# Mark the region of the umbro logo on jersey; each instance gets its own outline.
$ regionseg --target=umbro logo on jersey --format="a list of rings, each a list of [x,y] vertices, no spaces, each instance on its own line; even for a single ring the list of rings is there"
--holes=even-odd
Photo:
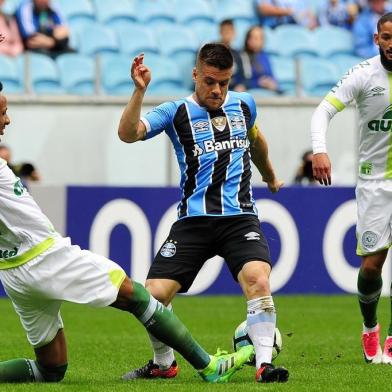
[[[209,129],[209,122],[204,120],[200,120],[200,121],[195,122],[192,126],[194,130],[195,133],[204,132],[208,131]]]
[[[240,148],[248,149],[250,145],[249,139],[232,138],[234,139],[226,140],[221,142],[212,140],[206,140],[202,143],[196,143],[192,151],[194,157],[199,156],[203,154],[203,153],[207,153],[217,151]]]
[[[214,126],[217,130],[222,132],[225,128],[227,123],[227,121],[226,117],[222,116],[218,116],[220,117],[215,117],[211,119],[211,121]]]
[[[253,240],[260,240],[260,234],[256,232],[250,232],[244,235],[244,236],[248,241]]]
[[[386,89],[380,86],[376,86],[366,93],[366,95],[367,97],[382,96],[386,93],[385,92]]]

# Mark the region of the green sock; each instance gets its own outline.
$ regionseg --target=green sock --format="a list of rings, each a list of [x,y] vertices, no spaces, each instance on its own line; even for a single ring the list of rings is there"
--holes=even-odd
[[[360,269],[357,282],[359,303],[361,311],[364,321],[364,325],[368,328],[374,328],[377,324],[377,317],[376,313],[377,307],[381,292],[382,286],[382,280],[381,275],[374,279],[369,279],[365,277],[362,270]]]
[[[194,339],[188,330],[179,319],[159,302],[139,283],[133,281],[134,293],[131,299],[132,303],[130,310],[152,335],[164,343],[178,351],[195,369],[203,369],[210,363],[210,356]]]
[[[34,362],[29,360],[19,358],[21,359],[16,359],[0,362],[0,383],[19,382],[21,383],[26,382],[34,382],[35,378],[31,363]]]

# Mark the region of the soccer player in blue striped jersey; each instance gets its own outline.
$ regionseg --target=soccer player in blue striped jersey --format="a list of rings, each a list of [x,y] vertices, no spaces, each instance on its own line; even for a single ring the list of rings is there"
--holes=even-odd
[[[178,207],[178,218],[152,264],[146,282],[146,288],[168,307],[177,292],[186,292],[206,260],[216,255],[224,258],[235,280],[239,282],[247,299],[247,322],[249,334],[254,345],[256,361],[256,381],[261,382],[283,382],[288,380],[288,370],[281,367],[275,368],[271,363],[276,315],[269,283],[271,268],[268,245],[260,228],[251,187],[251,159],[272,192],[277,192],[283,184],[276,176],[268,156],[268,148],[265,138],[256,125],[256,105],[250,94],[227,91],[233,71],[233,56],[225,44],[211,43],[203,46],[198,53],[196,66],[192,72],[196,91],[190,96],[176,101],[163,103],[141,118],[141,110],[144,96],[151,78],[151,72],[144,62],[144,54],[137,56],[132,63],[131,74],[135,87],[129,102],[123,112],[118,131],[121,140],[128,143],[150,139],[165,130],[174,147],[181,172],[182,199]],[[154,358],[141,368],[129,372],[123,378],[166,378],[175,377],[178,369],[172,349],[150,336],[154,352]]]

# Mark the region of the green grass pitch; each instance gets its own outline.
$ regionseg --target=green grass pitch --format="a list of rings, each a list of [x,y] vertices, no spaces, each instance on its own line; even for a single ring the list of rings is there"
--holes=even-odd
[[[179,376],[171,380],[140,380],[124,383],[118,377],[131,368],[144,364],[150,357],[150,350],[145,331],[132,316],[113,309],[96,309],[68,304],[64,304],[62,311],[68,343],[69,368],[65,378],[60,384],[46,384],[0,385],[0,391],[10,392],[27,391],[141,391],[145,392],[154,391],[251,391],[255,390],[272,391],[390,391],[392,367],[387,365],[368,365],[363,362],[360,344],[361,325],[356,296],[277,296],[275,298],[278,314],[278,325],[283,337],[283,350],[275,363],[285,365],[290,371],[290,381],[286,384],[263,385],[254,383],[254,368],[247,366],[235,375],[229,384],[217,385],[205,384],[182,358],[178,358],[181,369]],[[235,328],[245,317],[245,307],[243,299],[238,296],[177,297],[173,308],[198,340],[212,353],[216,348],[231,349],[231,337]],[[32,357],[32,351],[27,342],[16,315],[9,301],[3,298],[0,302],[1,337],[0,344],[0,361],[17,357]],[[384,337],[389,320],[389,299],[382,298],[378,308]]]

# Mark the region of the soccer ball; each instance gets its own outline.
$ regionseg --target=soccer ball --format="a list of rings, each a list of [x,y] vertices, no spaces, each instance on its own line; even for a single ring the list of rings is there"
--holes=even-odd
[[[237,327],[234,333],[233,340],[233,347],[236,352],[242,347],[249,345],[253,345],[253,344],[248,334],[247,325],[246,319]],[[276,359],[282,349],[282,339],[281,334],[278,328],[276,326],[275,330],[274,341],[272,353],[272,361]],[[250,360],[247,364],[255,366],[255,355],[253,354],[250,359]]]

